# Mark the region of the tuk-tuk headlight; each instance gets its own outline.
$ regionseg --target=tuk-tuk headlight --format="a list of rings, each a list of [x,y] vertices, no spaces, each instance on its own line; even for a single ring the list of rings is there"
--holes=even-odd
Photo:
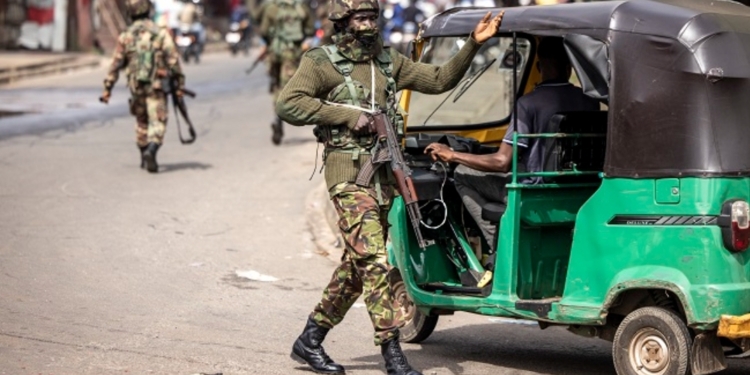
[[[719,218],[719,225],[721,228],[723,240],[725,247],[731,251],[738,252],[747,250],[750,245],[750,204],[744,200],[734,199],[725,202],[722,207],[721,214]]]

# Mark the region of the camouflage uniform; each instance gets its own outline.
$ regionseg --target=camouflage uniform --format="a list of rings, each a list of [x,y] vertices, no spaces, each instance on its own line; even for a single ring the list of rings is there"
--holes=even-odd
[[[338,225],[346,245],[341,264],[337,267],[329,284],[323,293],[323,297],[312,313],[312,319],[323,327],[332,328],[343,320],[346,314],[356,300],[364,293],[366,306],[375,330],[375,344],[379,345],[397,336],[398,323],[392,304],[391,293],[387,277],[390,268],[388,264],[385,244],[387,237],[387,218],[394,190],[391,185],[381,187],[382,200],[378,203],[378,193],[374,187],[365,188],[349,183],[340,183],[331,190],[332,200],[340,219]]]
[[[304,55],[298,71],[281,92],[276,104],[276,112],[283,120],[295,125],[317,125],[316,134],[325,145],[324,159],[326,184],[339,217],[338,227],[346,245],[341,263],[336,269],[320,301],[309,316],[307,326],[293,346],[292,357],[306,363],[320,373],[340,373],[341,367],[330,360],[320,344],[329,330],[342,321],[354,302],[362,295],[374,329],[374,343],[380,345],[389,375],[421,375],[409,366],[398,344],[401,317],[394,304],[387,275],[392,268],[387,262],[386,246],[388,213],[395,193],[391,168],[380,168],[368,186],[359,186],[355,182],[361,167],[370,158],[375,135],[355,132],[364,111],[374,106],[383,110],[400,133],[403,121],[396,104],[396,91],[407,89],[438,95],[455,87],[467,71],[480,45],[470,38],[456,55],[441,67],[413,62],[398,52],[382,46],[377,28],[369,21],[350,22],[350,15],[360,11],[379,11],[377,0],[334,0],[331,4],[329,20],[340,23],[338,29],[342,31],[332,38],[334,43],[310,50]]]
[[[163,142],[167,119],[167,110],[166,95],[162,86],[162,79],[172,76],[176,78],[178,89],[184,88],[184,78],[179,62],[179,55],[171,37],[166,29],[158,27],[154,22],[147,18],[142,18],[135,21],[127,30],[120,34],[118,40],[107,76],[104,81],[105,92],[110,92],[118,79],[120,70],[126,69],[127,83],[131,93],[130,106],[130,111],[136,118],[136,139],[138,146],[142,148],[151,143],[159,145]],[[151,73],[145,76],[139,72],[139,60],[138,43],[145,38],[151,38],[151,51],[146,51],[154,58]],[[129,5],[141,5],[145,0],[129,0]],[[141,14],[137,10],[131,14]]]

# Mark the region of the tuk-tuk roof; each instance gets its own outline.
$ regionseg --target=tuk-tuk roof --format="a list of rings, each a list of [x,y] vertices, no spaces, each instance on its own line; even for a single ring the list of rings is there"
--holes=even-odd
[[[500,32],[562,37],[585,92],[593,97],[609,101],[609,126],[604,173],[616,177],[750,176],[750,8],[735,2],[719,0],[626,0],[525,7],[507,8]],[[431,18],[422,25],[421,35],[426,38],[437,36],[463,36],[472,32],[479,20],[490,10],[495,14],[503,8],[454,8]]]
[[[716,0],[625,0],[623,1],[604,1],[543,6],[531,6],[504,8],[452,8],[425,21],[422,25],[423,37],[454,35],[466,35],[473,31],[478,21],[489,11],[496,15],[500,10],[506,10],[500,32],[526,32],[543,35],[546,30],[553,36],[565,30],[600,30],[600,32],[590,31],[586,34],[598,34],[605,35],[609,31],[614,31],[665,37],[684,40],[689,46],[704,38],[723,31],[738,32],[750,32],[750,8],[734,1]],[[709,25],[696,19],[707,15],[737,16],[736,22],[731,22]]]

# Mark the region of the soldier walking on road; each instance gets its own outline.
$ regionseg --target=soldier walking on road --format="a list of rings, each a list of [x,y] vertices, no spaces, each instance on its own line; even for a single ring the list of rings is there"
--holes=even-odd
[[[309,6],[300,0],[273,0],[264,8],[261,24],[260,33],[267,42],[268,54],[266,61],[269,66],[269,74],[271,81],[271,89],[275,104],[279,93],[295,73],[300,63],[302,55],[306,49],[305,39],[314,35],[315,31],[315,19]],[[273,144],[279,145],[283,137],[283,127],[282,120],[277,117],[272,124],[273,135],[272,140]]]
[[[455,87],[465,74],[481,44],[496,34],[502,19],[502,13],[494,18],[488,13],[456,55],[441,67],[413,62],[398,52],[383,46],[377,26],[379,8],[377,0],[333,0],[329,16],[336,31],[333,44],[313,49],[306,53],[296,74],[281,92],[275,109],[282,119],[294,125],[316,124],[316,135],[325,145],[324,159],[326,184],[340,219],[339,228],[346,243],[344,255],[319,303],[310,314],[303,332],[293,345],[292,358],[310,366],[315,372],[329,374],[344,374],[344,368],[329,358],[321,345],[329,330],[341,322],[358,297],[362,294],[375,331],[375,344],[380,345],[388,375],[422,375],[409,365],[398,342],[401,320],[393,304],[388,277],[391,268],[388,264],[385,244],[387,236],[387,218],[394,193],[394,178],[390,169],[380,168],[368,186],[359,186],[355,182],[361,167],[371,156],[375,130],[369,111],[374,108],[386,113],[398,133],[402,131],[403,120],[396,107],[396,93],[404,88],[431,94],[442,93]]]
[[[104,91],[101,97],[101,102],[108,103],[111,96],[111,90],[118,79],[120,70],[126,69],[127,83],[131,93],[129,102],[131,114],[136,117],[136,140],[141,153],[141,167],[152,173],[158,172],[156,153],[162,143],[166,128],[167,112],[166,89],[163,80],[169,79],[173,85],[174,95],[183,96],[184,78],[179,62],[179,55],[171,37],[166,29],[158,27],[150,18],[151,4],[150,0],[127,0],[127,7],[133,22],[127,30],[120,34],[108,74],[104,81]]]

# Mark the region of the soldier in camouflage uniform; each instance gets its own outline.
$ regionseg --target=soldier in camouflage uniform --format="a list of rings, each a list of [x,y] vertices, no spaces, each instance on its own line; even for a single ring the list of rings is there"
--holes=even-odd
[[[272,85],[272,89],[274,104],[278,98],[278,94],[295,73],[305,49],[304,43],[307,38],[313,36],[315,31],[315,19],[309,6],[300,0],[272,0],[263,11],[260,32],[267,43],[268,53],[266,60]],[[277,117],[272,124],[273,135],[272,140],[273,144],[279,145],[283,137],[283,125],[281,119]]]
[[[441,67],[413,62],[398,52],[383,46],[377,26],[379,8],[377,0],[332,0],[329,17],[334,25],[335,33],[332,44],[312,49],[306,53],[296,74],[282,91],[276,105],[277,114],[292,125],[317,125],[315,132],[321,142],[325,143],[324,162],[327,187],[339,217],[338,225],[346,245],[342,259],[320,301],[309,316],[303,332],[293,344],[292,358],[311,367],[316,373],[343,374],[344,368],[329,358],[321,344],[329,330],[341,322],[355,301],[362,294],[375,331],[374,340],[381,349],[388,375],[422,375],[408,364],[398,342],[400,318],[393,304],[388,275],[390,269],[386,255],[387,218],[394,193],[394,178],[389,168],[380,168],[368,186],[359,186],[355,182],[360,169],[371,156],[375,130],[370,113],[374,108],[385,112],[399,133],[403,120],[396,106],[396,94],[399,90],[408,89],[431,94],[438,94],[454,88],[464,76],[481,44],[497,33],[503,13],[494,18],[488,13],[455,56]]]
[[[158,172],[156,154],[163,141],[167,119],[167,107],[166,96],[163,85],[163,80],[171,77],[176,95],[181,96],[184,85],[184,78],[179,62],[179,55],[171,37],[165,28],[160,28],[150,19],[151,5],[150,0],[127,0],[127,7],[133,22],[127,30],[120,34],[108,74],[104,81],[104,91],[100,99],[107,104],[111,96],[111,90],[118,79],[120,70],[126,69],[128,87],[131,91],[130,108],[131,114],[136,117],[136,141],[141,153],[141,167],[152,173]]]
[[[321,45],[325,45],[333,43],[332,38],[334,34],[334,30],[333,23],[328,17],[330,6],[330,2],[321,0],[316,10],[316,16],[320,24],[320,28],[323,32],[320,42]]]

